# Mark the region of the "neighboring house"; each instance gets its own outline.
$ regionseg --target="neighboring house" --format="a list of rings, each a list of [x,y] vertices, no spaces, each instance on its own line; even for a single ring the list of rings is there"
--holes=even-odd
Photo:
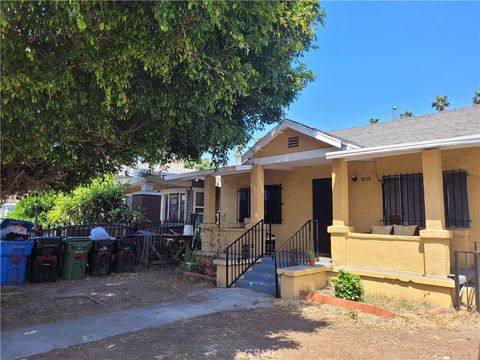
[[[167,181],[205,180],[204,229],[201,249],[207,253],[220,253],[237,239],[241,250],[250,255],[239,258],[235,252],[229,254],[237,260],[235,265],[217,260],[219,285],[240,285],[242,274],[251,264],[253,254],[260,252],[257,240],[252,241],[252,233],[258,233],[261,225],[251,228],[263,220],[264,229],[275,235],[275,247],[292,257],[295,249],[313,250],[319,255],[327,257],[324,266],[285,268],[285,264],[277,264],[282,297],[298,295],[299,291],[320,287],[342,267],[362,276],[367,291],[393,296],[445,305],[452,303],[454,281],[450,277],[454,250],[473,250],[475,241],[480,241],[480,105],[336,131],[325,132],[285,119],[243,155],[242,164],[219,169],[164,176]],[[220,225],[215,225],[216,176],[221,178]],[[310,229],[309,220],[316,220],[315,232]],[[303,241],[302,247],[294,242]],[[395,234],[390,233],[394,224]]]
[[[2,219],[9,218],[9,217],[14,210],[16,205],[18,202],[18,200],[9,198],[5,202],[0,205],[0,219]]]
[[[185,174],[194,170],[184,168],[182,164],[174,163],[162,171],[153,171],[139,168],[126,170],[117,176],[117,182],[128,184],[126,190],[127,202],[130,208],[136,208],[145,211],[146,216],[152,224],[161,223],[175,223],[190,224],[192,221],[192,214],[203,214],[204,203],[203,184],[203,179],[197,179],[173,181],[166,181],[165,176],[175,174]],[[135,175],[129,175],[130,172]]]

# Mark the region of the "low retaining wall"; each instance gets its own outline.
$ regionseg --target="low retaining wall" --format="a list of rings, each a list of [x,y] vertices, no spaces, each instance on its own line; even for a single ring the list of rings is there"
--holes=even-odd
[[[281,298],[292,298],[300,296],[301,292],[307,292],[323,288],[330,284],[330,279],[335,276],[340,269],[344,269],[361,277],[366,293],[373,295],[378,295],[400,300],[405,300],[410,302],[427,303],[438,306],[452,306],[454,299],[454,281],[446,277],[423,276],[418,274],[347,266],[337,266],[317,265],[312,267],[308,266],[302,266],[289,268],[279,269],[277,271],[280,280]]]

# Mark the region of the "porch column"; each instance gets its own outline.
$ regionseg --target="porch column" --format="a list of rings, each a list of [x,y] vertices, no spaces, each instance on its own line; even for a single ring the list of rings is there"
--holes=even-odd
[[[250,178],[251,199],[250,224],[252,225],[263,219],[264,219],[264,169],[263,165],[253,165],[250,175],[251,179]]]
[[[348,226],[349,220],[349,212],[348,189],[348,163],[342,159],[337,159],[332,161],[332,192],[333,214],[333,226]]]
[[[203,222],[206,224],[215,224],[215,214],[216,192],[216,181],[215,176],[206,176],[204,183],[204,215]]]
[[[332,163],[332,194],[333,216],[332,225],[328,227],[328,231],[331,235],[331,252],[332,260],[335,265],[347,265],[347,247],[348,233],[354,230],[349,227],[349,203],[348,190],[349,184],[348,163],[343,159],[335,159]]]
[[[450,260],[449,245],[451,233],[445,229],[444,199],[443,190],[443,178],[441,153],[439,149],[430,149],[422,152],[422,165],[424,189],[425,215],[425,219],[426,229],[420,231],[420,236],[424,247],[425,273],[428,275],[440,275],[447,276],[450,272]]]

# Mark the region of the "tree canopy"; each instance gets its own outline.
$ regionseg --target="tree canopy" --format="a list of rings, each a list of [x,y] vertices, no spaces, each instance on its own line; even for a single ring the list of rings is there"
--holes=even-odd
[[[199,170],[204,170],[211,169],[212,167],[211,161],[210,159],[206,157],[202,157],[199,161],[186,161],[185,164],[185,168]]]
[[[432,101],[432,107],[436,108],[437,111],[445,111],[446,108],[450,106],[450,102],[448,101],[448,97],[445,95],[441,96],[436,96],[436,99],[433,103]]]
[[[408,110],[405,110],[404,112],[400,114],[400,118],[403,119],[401,118],[406,118],[413,117],[414,116],[412,111]]]
[[[323,21],[324,14],[317,1],[295,2],[213,2],[209,1],[165,2],[20,2],[2,1],[1,6],[1,62],[2,122],[1,145],[2,197],[48,188],[67,189],[140,160],[152,164],[161,164],[173,159],[190,160],[200,158],[202,153],[209,152],[215,165],[225,162],[229,149],[245,142],[253,131],[280,118],[283,110],[315,76],[300,61],[302,53],[312,47],[316,26]]]

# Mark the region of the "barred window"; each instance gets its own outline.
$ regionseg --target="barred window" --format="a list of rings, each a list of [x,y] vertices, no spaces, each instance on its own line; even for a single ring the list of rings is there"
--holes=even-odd
[[[243,223],[245,219],[246,218],[250,218],[250,189],[249,187],[245,187],[243,188],[239,188],[237,192],[237,221],[241,223]]]
[[[382,181],[383,203],[383,220],[385,225],[390,225],[394,224],[401,225],[416,225],[420,227],[425,227],[425,210],[424,199],[423,174],[419,173],[407,174],[383,176]]]
[[[468,173],[464,170],[451,170],[443,172],[444,194],[445,221],[447,227],[466,228],[470,227],[470,220],[468,203],[467,180]]]
[[[266,185],[264,189],[264,200],[265,222],[267,224],[282,224],[282,187],[279,183],[274,185]]]

